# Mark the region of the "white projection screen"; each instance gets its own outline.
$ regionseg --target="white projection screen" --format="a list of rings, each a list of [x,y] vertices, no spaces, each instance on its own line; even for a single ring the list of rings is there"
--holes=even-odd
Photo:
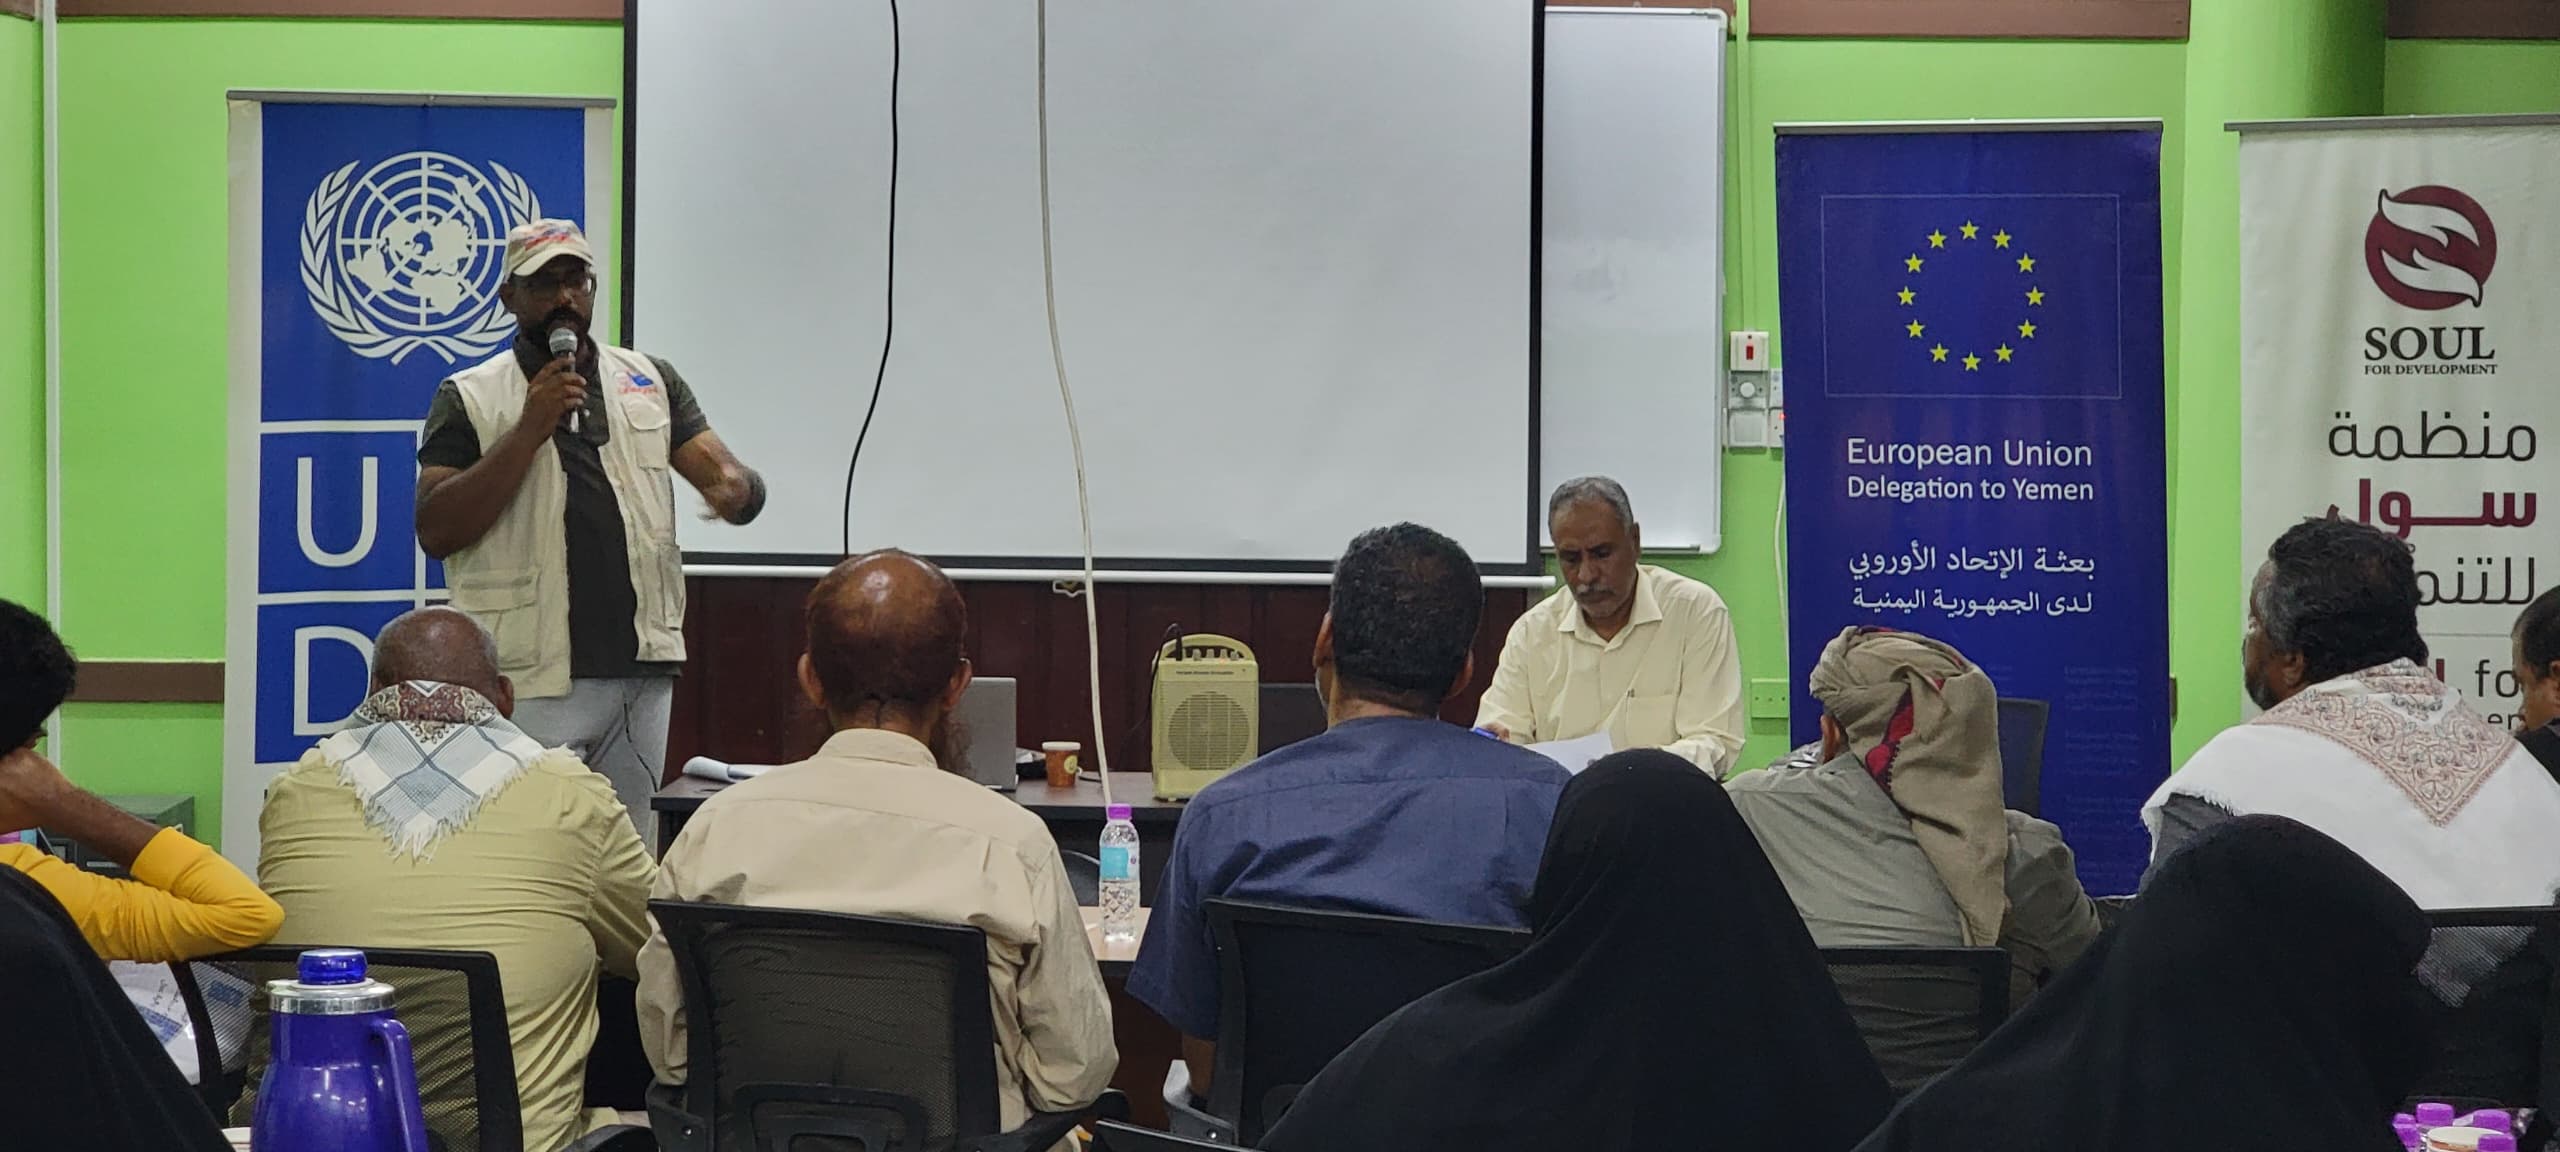
[[[1363,528],[1412,519],[1454,536],[1490,574],[1536,572],[1539,5],[1527,0],[1063,0],[1048,9],[1049,129],[1058,321],[1082,426],[1097,556],[1115,570],[1246,574],[1320,571]],[[893,545],[966,569],[1072,569],[1080,553],[1074,475],[1044,319],[1036,101],[1040,39],[1033,0],[907,0],[899,6],[894,291],[889,287],[892,13],[890,0],[636,0],[631,4],[624,331],[632,344],[679,367],[725,441],[771,482],[766,513],[744,528],[689,519],[680,537],[696,567],[800,565]],[[846,470],[890,321],[894,344],[845,518]]]

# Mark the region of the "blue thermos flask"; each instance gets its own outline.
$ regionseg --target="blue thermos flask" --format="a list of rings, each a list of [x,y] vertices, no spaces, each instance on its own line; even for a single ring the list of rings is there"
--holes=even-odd
[[[297,980],[271,980],[267,987],[272,1016],[272,1049],[252,1120],[252,1146],[262,1152],[429,1152],[407,1031],[392,1015],[394,987],[368,978],[364,953],[350,949],[315,949],[300,954]]]

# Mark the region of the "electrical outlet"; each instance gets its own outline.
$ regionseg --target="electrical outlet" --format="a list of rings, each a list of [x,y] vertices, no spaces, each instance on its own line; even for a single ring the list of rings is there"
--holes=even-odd
[[[1727,414],[1728,426],[1725,445],[1729,448],[1767,448],[1770,431],[1769,413],[1764,411],[1732,411]]]
[[[1749,684],[1749,712],[1752,719],[1782,720],[1788,718],[1791,704],[1791,694],[1788,682],[1781,679],[1752,679]]]

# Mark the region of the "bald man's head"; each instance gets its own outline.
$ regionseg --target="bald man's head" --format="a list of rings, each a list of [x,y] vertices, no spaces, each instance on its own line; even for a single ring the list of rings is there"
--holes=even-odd
[[[931,745],[969,677],[963,647],[967,624],[966,610],[957,588],[934,564],[902,551],[874,552],[839,564],[811,591],[805,607],[806,643],[804,685],[838,728],[875,727],[905,731]]]
[[[500,672],[494,639],[467,614],[447,606],[422,608],[400,615],[383,628],[375,641],[371,685],[375,692],[403,681],[431,681],[468,687],[490,700],[504,714],[512,715],[512,684]]]

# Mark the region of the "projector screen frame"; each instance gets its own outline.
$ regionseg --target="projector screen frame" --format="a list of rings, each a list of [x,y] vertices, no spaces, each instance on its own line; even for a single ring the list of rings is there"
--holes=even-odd
[[[1545,75],[1545,0],[1512,0],[1525,14],[1531,26],[1528,180],[1527,324],[1526,475],[1523,503],[1524,560],[1475,561],[1489,583],[1548,580],[1542,518],[1542,284]],[[636,306],[640,38],[643,0],[625,0],[623,58],[617,331],[621,345],[637,349]],[[1305,560],[1097,557],[1092,561],[1097,573],[1113,573],[1128,578],[1152,574],[1194,582],[1250,582],[1263,577],[1330,575],[1331,561]],[[776,570],[825,569],[834,559],[820,553],[725,552],[686,550],[683,557],[687,573],[706,575],[768,574]],[[1082,556],[931,555],[945,570],[996,573],[1038,573],[1076,568],[1080,580]]]

